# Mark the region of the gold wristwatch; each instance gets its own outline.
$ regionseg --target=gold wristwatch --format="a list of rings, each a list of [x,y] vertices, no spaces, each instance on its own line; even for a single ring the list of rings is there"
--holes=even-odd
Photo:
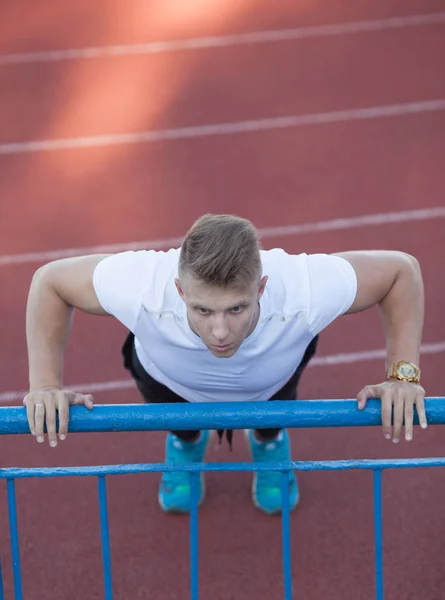
[[[400,361],[392,364],[388,370],[387,377],[389,379],[397,379],[401,381],[412,382],[418,384],[420,380],[420,369],[413,363],[406,361]]]

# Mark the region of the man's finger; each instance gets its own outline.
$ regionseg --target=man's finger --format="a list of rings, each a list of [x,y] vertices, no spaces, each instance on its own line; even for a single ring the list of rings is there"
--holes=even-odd
[[[413,436],[413,418],[414,416],[413,403],[411,399],[406,398],[404,403],[405,431],[405,440],[408,441],[412,440]]]
[[[23,401],[24,406],[25,404],[26,410],[27,418],[29,426],[31,432],[35,437],[35,417],[34,419],[35,406],[33,400],[28,396],[26,396]]]
[[[65,440],[68,431],[69,415],[69,405],[64,396],[62,401],[59,402],[58,410],[59,420],[59,436],[60,440]]]
[[[358,393],[356,398],[358,402],[358,408],[361,410],[365,408],[368,399],[376,397],[376,393],[375,386],[366,386]]]
[[[420,426],[424,429],[428,428],[427,427],[427,420],[425,408],[424,395],[422,394],[418,394],[416,398],[416,406],[419,419]]]
[[[395,396],[393,395],[394,416],[393,429],[393,442],[398,443],[400,439],[403,424],[404,410],[404,398],[401,391],[397,389]]]
[[[75,394],[74,397],[70,403],[73,405],[85,405],[86,408],[91,409],[93,408],[93,395]]]
[[[94,405],[93,396],[91,395],[85,395],[84,398],[85,398],[84,403],[87,408],[91,410],[91,408],[92,410]]]
[[[40,400],[35,402],[35,413],[34,411],[35,419],[35,431],[37,442],[42,443],[44,440],[44,429],[45,409],[45,405],[43,401],[44,400]]]
[[[50,446],[54,447],[57,445],[56,426],[56,410],[55,401],[50,397],[45,404],[46,424],[48,439]]]
[[[382,421],[383,433],[386,439],[391,439],[391,430],[392,408],[392,396],[387,392],[383,392],[381,399],[381,415]]]

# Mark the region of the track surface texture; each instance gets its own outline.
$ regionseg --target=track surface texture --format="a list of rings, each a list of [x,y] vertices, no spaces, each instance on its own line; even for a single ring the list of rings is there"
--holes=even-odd
[[[50,259],[103,246],[118,249],[134,242],[162,247],[176,242],[203,212],[231,212],[250,218],[264,232],[263,247],[283,247],[290,252],[331,252],[349,249],[398,249],[414,254],[422,265],[426,291],[425,351],[422,357],[422,381],[428,396],[444,396],[443,363],[445,346],[444,293],[445,76],[445,2],[437,0],[338,1],[304,0],[189,0],[34,2],[2,3],[0,27],[0,215],[1,327],[0,396],[3,404],[19,404],[28,384],[24,308],[33,271]],[[302,499],[290,521],[295,599],[369,600],[375,596],[371,472],[314,473],[299,475]],[[103,599],[97,485],[94,478],[17,481],[17,497],[24,598],[28,600]],[[249,473],[210,473],[207,477],[208,496],[200,511],[200,597],[204,600],[246,600],[283,598],[280,520],[262,515],[251,505]],[[108,492],[114,594],[115,599],[185,600],[189,593],[189,519],[164,515],[157,505],[158,475],[110,477]],[[385,600],[440,600],[444,592],[445,476],[443,469],[384,472],[383,495]],[[322,333],[317,359],[301,380],[300,399],[353,398],[364,385],[384,379],[384,360],[371,354],[385,345],[377,311],[340,318]],[[1,467],[162,462],[164,434],[156,433],[72,434],[54,450],[27,436],[2,437]],[[118,322],[78,314],[66,353],[66,386],[96,384],[95,403],[141,402],[120,362],[120,346],[126,332]],[[391,444],[378,428],[291,431],[294,460],[442,456],[445,450],[443,428],[416,431],[412,443]],[[6,598],[13,598],[5,484],[1,485],[0,540]],[[211,448],[208,461],[249,460],[242,434],[235,433],[233,454],[226,445]],[[342,354],[336,365],[324,359]]]

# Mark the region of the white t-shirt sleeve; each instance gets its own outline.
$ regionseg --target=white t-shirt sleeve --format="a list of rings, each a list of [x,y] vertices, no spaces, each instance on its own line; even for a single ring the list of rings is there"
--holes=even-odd
[[[153,272],[153,265],[156,261],[156,251],[129,251],[112,255],[102,260],[96,267],[93,274],[93,285],[99,302],[106,312],[114,316],[130,330],[134,331],[141,309],[144,292],[150,284],[150,277]]]
[[[348,311],[355,299],[357,291],[357,279],[355,271],[351,264],[342,257],[324,254],[313,254],[307,256],[307,265],[309,281],[309,296],[308,319],[312,333],[316,335],[338,317]]]

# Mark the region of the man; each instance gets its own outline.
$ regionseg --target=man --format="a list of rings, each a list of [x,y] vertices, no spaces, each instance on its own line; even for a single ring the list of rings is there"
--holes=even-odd
[[[300,375],[314,353],[319,332],[340,315],[362,311],[378,304],[387,342],[386,381],[363,388],[357,396],[359,410],[364,408],[368,398],[381,398],[383,431],[386,438],[399,441],[404,420],[406,441],[413,438],[413,406],[417,407],[421,427],[425,428],[424,391],[419,384],[419,352],[424,312],[423,283],[418,261],[405,253],[389,251],[359,251],[336,254],[290,255],[281,249],[261,250],[256,230],[250,221],[231,215],[204,215],[193,224],[180,247],[166,252],[144,251],[72,258],[49,263],[36,272],[30,288],[27,312],[27,334],[31,390],[24,400],[31,432],[42,442],[45,422],[51,447],[57,445],[56,410],[59,414],[59,439],[66,439],[70,403],[93,408],[92,397],[64,389],[62,381],[63,355],[74,307],[93,315],[113,315],[131,331],[123,347],[124,363],[147,402],[294,400]],[[166,462],[178,463],[203,461],[210,438],[208,431],[176,431],[166,435]],[[259,430],[245,432],[254,461],[291,460],[289,440],[286,430]],[[187,473],[163,473],[158,497],[161,507],[167,512],[189,512],[190,491]],[[280,473],[262,472],[255,474],[252,490],[254,504],[266,514],[281,512]],[[289,501],[293,509],[299,498],[296,477],[290,478]],[[205,498],[203,474],[200,481],[199,500]],[[395,424],[391,430],[392,410]]]

